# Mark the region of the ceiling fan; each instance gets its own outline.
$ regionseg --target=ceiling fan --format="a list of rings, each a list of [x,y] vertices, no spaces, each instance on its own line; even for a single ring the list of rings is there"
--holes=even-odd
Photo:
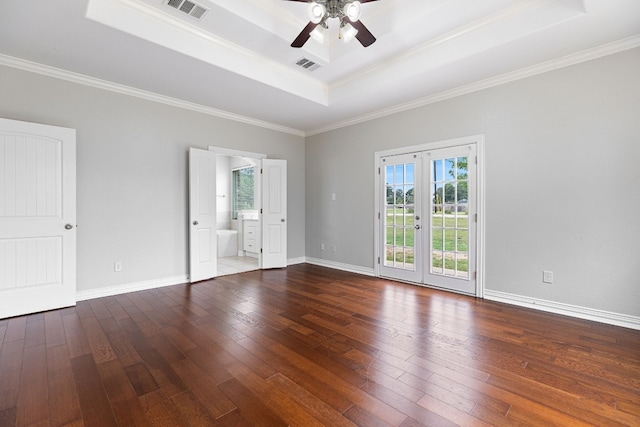
[[[310,21],[292,43],[291,46],[297,48],[301,47],[312,37],[321,43],[324,38],[324,33],[328,29],[327,20],[330,18],[338,18],[340,22],[339,38],[347,42],[355,37],[364,47],[368,47],[377,40],[370,31],[359,20],[361,9],[361,4],[376,0],[286,0],[291,1],[305,2],[309,4],[308,11]]]

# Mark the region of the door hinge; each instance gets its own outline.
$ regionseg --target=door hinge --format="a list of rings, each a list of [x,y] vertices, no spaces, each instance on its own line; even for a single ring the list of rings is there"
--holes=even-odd
[[[260,251],[261,255],[263,253],[263,249],[261,247]]]
[[[263,213],[263,209],[261,207],[260,212],[261,215]]]
[[[380,257],[377,258],[377,263],[380,264]]]
[[[382,168],[378,167],[378,172],[379,176],[381,173],[381,169]]]
[[[263,174],[263,170],[262,167],[260,170],[260,174]]]
[[[478,213],[474,214],[474,222],[478,223],[477,222],[478,218],[478,214],[476,214]]]
[[[475,164],[478,164],[478,158],[479,157],[475,156]]]
[[[474,272],[474,277],[473,275],[475,281],[476,279],[477,281],[477,272]]]
[[[379,211],[378,213],[378,220],[382,219],[381,218],[381,215]]]

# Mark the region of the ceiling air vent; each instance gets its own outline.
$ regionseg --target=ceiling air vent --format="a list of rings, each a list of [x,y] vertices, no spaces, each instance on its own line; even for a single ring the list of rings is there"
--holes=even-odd
[[[204,14],[208,11],[208,9],[189,0],[168,0],[167,5],[182,12],[191,16],[197,19],[201,19]]]
[[[296,62],[295,64],[300,67],[307,70],[307,71],[311,72],[321,67],[320,66],[320,65],[306,58],[302,58],[297,61]]]

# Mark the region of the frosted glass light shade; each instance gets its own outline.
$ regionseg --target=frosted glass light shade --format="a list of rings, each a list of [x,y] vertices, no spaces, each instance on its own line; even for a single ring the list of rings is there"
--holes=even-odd
[[[347,43],[353,39],[357,34],[358,30],[348,23],[341,28],[342,37],[345,43]]]
[[[326,9],[324,5],[314,2],[310,2],[308,8],[308,12],[309,18],[311,22],[316,24],[320,22],[326,13]]]
[[[353,2],[346,3],[343,9],[344,13],[348,18],[352,22],[359,20],[361,13],[361,3],[358,1],[351,1]]]
[[[321,25],[319,25],[315,27],[315,29],[309,34],[312,38],[320,43],[324,43],[325,28]]]

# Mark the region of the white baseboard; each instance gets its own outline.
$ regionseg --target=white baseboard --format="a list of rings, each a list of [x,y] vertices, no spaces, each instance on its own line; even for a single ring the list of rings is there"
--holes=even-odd
[[[189,282],[189,275],[184,275],[182,276],[178,276],[160,279],[151,280],[134,283],[130,283],[89,290],[81,290],[76,292],[76,301],[81,301],[133,292],[187,283]],[[293,265],[307,262],[305,257],[287,259],[287,265]]]
[[[367,268],[360,266],[353,265],[340,263],[332,261],[314,258],[307,257],[305,262],[311,264],[319,266],[331,268],[339,270],[371,276],[375,277],[375,271],[371,268]]]
[[[640,330],[640,317],[621,314],[556,302],[518,295],[485,289],[484,294],[485,299],[519,306],[558,314],[588,320],[624,327],[636,330]]]
[[[81,290],[76,292],[76,301],[81,301],[104,297],[118,295],[130,292],[153,289],[168,286],[187,283],[189,279],[187,275],[178,276],[160,279],[157,279],[134,283],[132,283],[87,290]]]
[[[485,299],[553,313],[588,320],[614,325],[636,330],[640,330],[640,317],[616,313],[551,301],[485,289],[484,294]],[[89,290],[81,290],[76,292],[76,301],[81,301],[139,291],[186,283],[190,280],[187,275],[172,277],[119,285]],[[304,263],[375,277],[374,269],[326,260],[308,257],[300,257],[287,260],[288,265],[292,265]]]

